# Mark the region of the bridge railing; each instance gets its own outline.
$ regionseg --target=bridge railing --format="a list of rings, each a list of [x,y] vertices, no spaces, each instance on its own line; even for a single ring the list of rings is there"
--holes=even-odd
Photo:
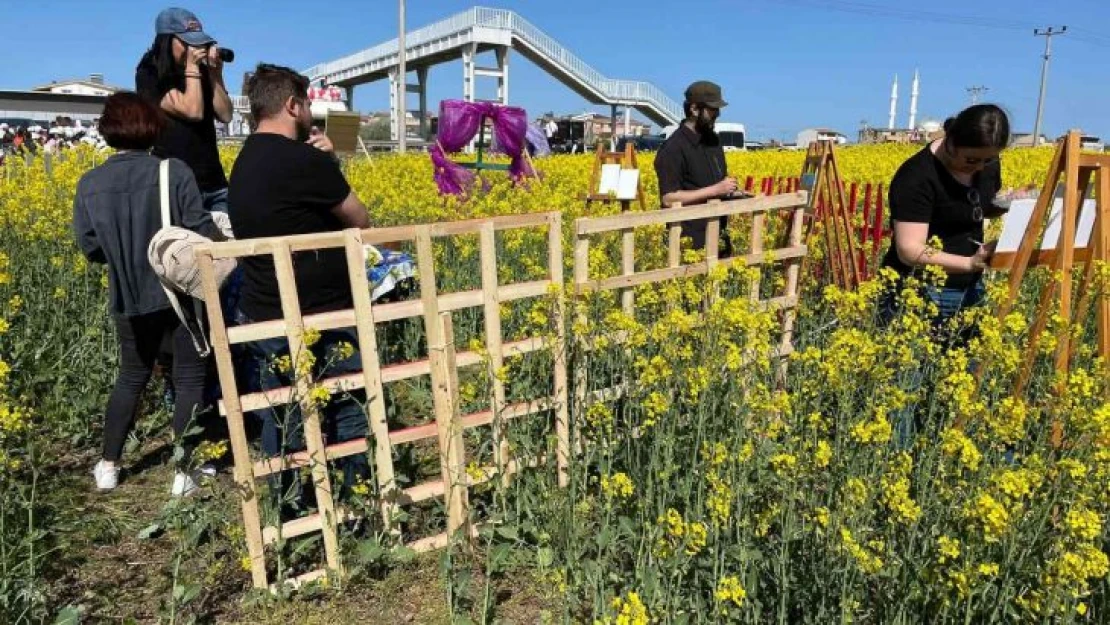
[[[680,107],[661,90],[647,82],[609,79],[550,36],[512,10],[475,7],[433,24],[413,31],[406,35],[406,50],[477,27],[511,30],[516,36],[558,65],[565,71],[610,100],[646,103],[679,120],[682,116]],[[337,60],[313,66],[304,73],[313,79],[346,71],[398,53],[398,40],[394,39]]]

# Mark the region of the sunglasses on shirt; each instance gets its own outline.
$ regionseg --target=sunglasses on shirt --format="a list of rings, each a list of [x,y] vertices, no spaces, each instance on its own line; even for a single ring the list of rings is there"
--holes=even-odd
[[[984,213],[979,192],[976,188],[968,188],[967,198],[972,207],[972,219],[976,222],[982,222],[984,218]]]

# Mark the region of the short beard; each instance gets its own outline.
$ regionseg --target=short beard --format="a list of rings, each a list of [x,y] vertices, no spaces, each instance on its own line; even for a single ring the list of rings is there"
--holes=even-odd
[[[699,111],[698,115],[695,119],[695,130],[702,134],[709,134],[714,132],[715,124],[713,120],[707,118],[703,111]]]
[[[311,135],[312,125],[311,119],[308,123],[301,123],[301,120],[298,120],[296,125],[297,141],[302,142],[307,142]]]

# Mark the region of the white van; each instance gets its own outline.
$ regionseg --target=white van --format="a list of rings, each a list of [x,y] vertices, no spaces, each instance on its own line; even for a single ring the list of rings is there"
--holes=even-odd
[[[745,150],[745,127],[743,124],[718,121],[715,125],[715,130],[719,137],[724,151],[741,151]],[[678,128],[678,124],[668,126],[663,129],[663,136],[667,138]]]
[[[1099,152],[1103,152],[1105,148],[1104,142],[1099,137],[1095,136],[1084,135],[1080,137],[1080,146],[1082,150],[1086,150]]]

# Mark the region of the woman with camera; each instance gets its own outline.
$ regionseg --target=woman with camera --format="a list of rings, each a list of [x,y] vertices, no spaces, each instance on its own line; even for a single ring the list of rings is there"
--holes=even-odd
[[[217,48],[215,39],[205,33],[197,17],[186,9],[170,8],[161,12],[155,20],[156,36],[150,49],[145,53],[136,69],[136,91],[144,98],[164,111],[169,119],[166,128],[158,139],[153,154],[161,158],[176,158],[182,160],[193,170],[207,210],[227,212],[227,180],[220,162],[214,121],[231,122],[233,110],[223,79],[223,63],[233,58],[231,51]]]

